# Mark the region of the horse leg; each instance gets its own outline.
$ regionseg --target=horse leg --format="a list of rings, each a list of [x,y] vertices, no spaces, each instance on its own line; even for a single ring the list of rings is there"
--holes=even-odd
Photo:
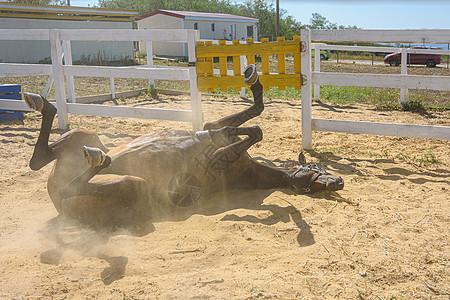
[[[261,130],[257,125],[252,127],[226,127],[216,130],[210,130],[208,131],[211,137],[213,143],[216,147],[217,150],[214,151],[209,158],[209,164],[213,170],[217,171],[226,170],[230,168],[232,164],[236,162],[252,145],[262,140],[263,135]],[[248,136],[241,140],[236,137],[242,135]]]
[[[70,182],[59,191],[59,195],[61,199],[61,214],[84,224],[96,227],[111,227],[135,225],[141,221],[139,217],[143,217],[149,211],[142,209],[142,199],[145,194],[146,184],[145,180],[136,176],[109,174],[97,175],[100,171],[108,167],[111,163],[111,158],[98,148],[91,148],[85,147],[84,152],[85,156],[90,164],[90,168]],[[144,217],[148,220],[148,216]]]
[[[204,124],[204,130],[211,129],[218,129],[227,126],[234,127],[238,127],[247,121],[255,117],[260,115],[264,109],[263,98],[262,96],[263,92],[263,88],[258,78],[258,74],[256,72],[256,67],[253,65],[249,65],[244,72],[244,76],[247,83],[251,84],[250,88],[253,94],[254,102],[252,106],[238,113],[225,117],[214,122]]]
[[[261,129],[257,126],[253,127],[224,127],[220,129],[197,132],[197,137],[201,140],[210,140],[217,150],[211,151],[208,158],[210,169],[214,172],[221,171],[225,171],[225,176],[228,188],[233,189],[264,189],[287,188],[293,188],[292,184],[295,171],[273,167],[256,161],[246,155],[246,151],[253,145],[261,140],[263,135]],[[241,135],[247,135],[247,137],[241,140],[237,138]],[[239,164],[233,166],[235,163]]]
[[[60,194],[63,198],[61,202],[61,216],[77,221],[81,224],[97,228],[109,228],[124,227],[128,228],[132,227],[137,228],[150,220],[150,209],[145,203],[144,198],[146,194],[146,183],[144,179],[138,177],[126,175],[106,174],[104,175],[97,175],[83,185],[83,189],[71,194],[76,189],[68,188],[70,192],[66,194],[64,192]]]
[[[80,148],[84,145],[94,146],[99,148],[104,151],[109,151],[101,142],[95,132],[83,129],[77,129],[67,132],[62,135],[53,143],[49,145],[49,138],[54,118],[57,112],[56,108],[43,97],[41,95],[29,93],[25,93],[25,101],[29,107],[42,113],[42,119],[41,128],[29,165],[32,170],[38,170],[54,160],[69,152],[68,150],[73,150],[77,148]]]
[[[55,107],[51,104],[43,97],[37,94],[25,93],[25,101],[29,107],[41,112],[42,116],[41,129],[34,150],[32,157],[29,164],[32,170],[38,170],[56,158],[52,149],[48,145],[52,124],[57,111]]]

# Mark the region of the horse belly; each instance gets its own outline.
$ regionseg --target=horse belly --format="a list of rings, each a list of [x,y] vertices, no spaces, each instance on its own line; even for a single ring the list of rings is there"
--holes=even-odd
[[[111,173],[121,175],[130,175],[142,178],[146,181],[148,197],[150,201],[159,201],[168,199],[168,191],[171,184],[178,178],[185,178],[188,174],[195,177],[195,182],[202,186],[208,186],[211,180],[202,170],[207,163],[202,161],[203,145],[195,138],[189,136],[153,141],[151,143],[137,144],[133,144],[129,147],[124,148],[120,153],[113,153],[111,165],[101,173]]]

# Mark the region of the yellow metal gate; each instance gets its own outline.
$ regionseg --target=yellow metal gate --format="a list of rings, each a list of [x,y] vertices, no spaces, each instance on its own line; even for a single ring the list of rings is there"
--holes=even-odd
[[[269,42],[268,39],[261,39],[261,42],[254,42],[253,39],[248,39],[246,44],[241,44],[239,40],[233,40],[232,44],[226,44],[226,41],[221,40],[218,45],[213,45],[212,42],[198,42],[196,50],[197,60],[197,65],[198,87],[200,91],[206,91],[218,88],[222,90],[226,90],[231,87],[237,89],[246,86],[244,82],[244,78],[241,74],[241,56],[247,56],[247,64],[255,64],[255,57],[260,56],[261,60],[261,64],[257,63],[257,69],[260,74],[259,79],[265,90],[276,85],[280,90],[284,90],[287,86],[292,86],[296,89],[301,89],[301,61],[300,57],[301,49],[301,44],[300,37],[296,36],[292,41],[286,41],[283,37],[279,37],[276,42]],[[276,55],[276,68],[273,63],[270,70],[269,55]],[[218,57],[218,62],[219,70],[218,74],[214,74],[214,58]],[[290,60],[293,59],[293,66],[287,73],[286,64],[286,59]],[[232,67],[233,73],[228,71],[228,57],[232,57]]]

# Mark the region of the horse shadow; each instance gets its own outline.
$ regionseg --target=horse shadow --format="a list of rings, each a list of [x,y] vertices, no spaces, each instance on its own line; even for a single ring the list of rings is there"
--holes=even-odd
[[[104,284],[108,285],[124,277],[128,260],[127,256],[110,256],[103,250],[111,238],[118,235],[125,235],[137,237],[143,237],[155,231],[155,223],[170,221],[177,221],[181,222],[196,214],[210,216],[226,213],[219,222],[237,222],[258,223],[266,225],[274,225],[278,223],[293,223],[298,230],[297,242],[300,247],[306,247],[314,244],[315,240],[310,227],[302,217],[301,212],[293,205],[287,201],[288,206],[282,206],[275,204],[266,205],[263,201],[276,190],[233,190],[219,192],[209,196],[202,197],[190,207],[165,206],[161,207],[150,206],[138,208],[140,212],[151,211],[134,217],[133,222],[127,222],[109,227],[95,227],[83,225],[60,215],[48,221],[45,226],[40,232],[51,243],[53,248],[42,252],[40,256],[41,263],[56,265],[61,263],[65,252],[71,251],[85,257],[95,257],[108,263],[107,267],[101,272],[100,276]],[[244,216],[238,216],[231,211],[243,208],[252,211],[268,211],[272,213],[267,217],[261,218],[250,213]],[[331,192],[335,195],[331,199],[339,197],[336,192]]]
[[[63,257],[66,252],[73,252],[84,257],[93,257],[107,262],[108,266],[101,271],[100,276],[102,282],[107,286],[115,281],[121,279],[125,276],[125,272],[128,261],[128,257],[124,256],[112,256],[108,254],[106,245],[113,236],[120,234],[118,230],[91,228],[78,224],[72,220],[68,220],[60,215],[49,220],[44,227],[39,232],[52,244],[52,248],[41,253],[40,256],[40,262],[45,264],[58,265],[63,261]]]

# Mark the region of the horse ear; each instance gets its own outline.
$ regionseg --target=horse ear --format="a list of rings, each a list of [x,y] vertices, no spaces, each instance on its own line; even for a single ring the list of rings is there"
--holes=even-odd
[[[300,152],[299,157],[298,155],[298,160],[301,165],[305,165],[306,163],[306,158],[304,154],[302,153],[304,152]]]

